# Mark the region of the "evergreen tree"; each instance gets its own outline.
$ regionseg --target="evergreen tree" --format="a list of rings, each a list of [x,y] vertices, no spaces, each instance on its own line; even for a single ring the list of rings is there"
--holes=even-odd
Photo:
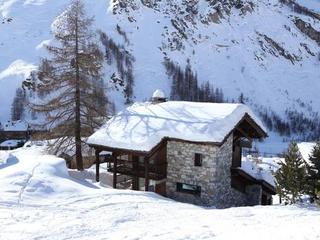
[[[16,91],[15,96],[12,103],[11,110],[11,120],[14,121],[23,119],[23,117],[25,109],[25,95],[24,91],[20,88],[19,87]]]
[[[307,168],[308,178],[307,176],[308,193],[310,196],[312,201],[317,200],[319,200],[320,190],[320,142],[317,142],[313,149],[311,154],[309,157],[309,164],[307,164]]]
[[[37,85],[37,92],[43,99],[37,103],[31,103],[30,106],[33,111],[38,112],[46,116],[46,122],[44,126],[52,130],[52,137],[59,139],[55,145],[55,153],[58,153],[62,147],[67,147],[70,149],[70,143],[74,146],[77,165],[78,170],[83,170],[82,147],[82,138],[91,134],[97,126],[101,124],[102,118],[100,117],[106,116],[106,109],[107,99],[105,95],[102,71],[103,65],[103,54],[100,50],[96,40],[95,35],[91,30],[93,19],[86,16],[83,3],[79,0],[74,0],[68,9],[59,18],[56,22],[54,31],[55,45],[50,45],[46,46],[47,50],[51,56],[50,59],[46,58],[41,61],[38,74],[39,82]]]
[[[135,60],[134,56],[128,51],[126,47],[129,47],[129,40],[126,35],[125,31],[122,30],[118,24],[116,28],[118,32],[124,39],[127,46],[115,43],[112,38],[111,38],[105,33],[100,31],[100,39],[105,48],[105,56],[107,64],[111,65],[114,61],[117,71],[112,74],[111,80],[118,91],[120,86],[123,90],[123,92],[125,99],[125,104],[129,104],[132,103],[133,99],[134,76],[133,72],[134,66],[133,64]]]
[[[240,103],[244,104],[245,102],[245,98],[243,93],[241,93],[238,99],[239,103]]]
[[[193,71],[189,60],[188,59],[187,64],[184,70],[181,69],[179,65],[176,64],[167,59],[166,58],[164,65],[167,71],[168,76],[172,78],[171,90],[170,99],[173,100],[178,100],[200,102],[216,102],[220,103],[225,102],[223,92],[221,88],[214,88],[208,80],[200,85],[198,83],[197,73]]]
[[[306,170],[304,162],[300,154],[297,144],[295,142],[291,142],[288,149],[285,155],[284,162],[280,162],[280,167],[276,173],[275,178],[276,176],[278,194],[284,199],[286,203],[292,204],[297,202],[300,198],[304,191],[306,176]]]

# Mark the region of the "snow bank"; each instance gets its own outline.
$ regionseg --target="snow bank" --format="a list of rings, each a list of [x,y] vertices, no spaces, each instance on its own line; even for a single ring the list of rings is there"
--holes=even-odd
[[[5,165],[6,164],[9,157],[9,153],[6,151],[0,151],[0,167],[1,169],[2,165]]]
[[[91,144],[142,151],[149,151],[161,141],[165,137],[175,138],[185,140],[200,142],[209,142],[220,143],[233,129],[238,122],[247,114],[266,132],[266,131],[259,119],[254,115],[248,107],[242,104],[203,103],[176,101],[171,101],[157,104],[147,103],[137,103],[121,112],[111,119],[99,130],[89,137],[87,142]]]
[[[99,188],[83,178],[89,179],[95,177],[89,174],[92,170],[83,173],[72,171],[72,175],[77,175],[77,179],[70,177],[65,166],[63,159],[46,155],[41,146],[32,146],[11,151],[0,151],[0,162],[12,163],[0,169],[0,239],[10,240],[23,239],[40,239],[44,240],[63,239],[75,239],[79,240],[96,239],[136,239],[147,240],[187,239],[191,240],[212,239],[223,240],[236,239],[256,240],[258,235],[260,240],[280,239],[285,240],[314,240],[319,238],[320,232],[318,225],[320,221],[320,210],[309,205],[301,206],[262,206],[233,208],[221,210],[200,207],[189,204],[178,203],[150,192],[141,192],[126,190],[116,190],[108,188]]]
[[[45,154],[44,147],[32,146],[13,150],[15,151],[0,151],[0,187],[1,191],[0,198],[0,203],[18,204],[34,202],[41,205],[50,202],[54,202],[61,198],[71,195],[78,195],[96,188],[95,186],[85,181],[79,181],[70,177],[66,167],[65,160],[57,157]],[[83,188],[84,184],[87,188]],[[37,201],[41,198],[41,202]]]

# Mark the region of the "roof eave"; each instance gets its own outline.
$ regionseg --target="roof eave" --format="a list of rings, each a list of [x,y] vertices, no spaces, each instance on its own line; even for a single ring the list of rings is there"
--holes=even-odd
[[[102,145],[97,144],[87,143],[90,147],[94,148],[99,151],[108,151],[120,153],[134,153],[138,155],[148,155],[149,151],[134,150],[132,149],[118,148]]]

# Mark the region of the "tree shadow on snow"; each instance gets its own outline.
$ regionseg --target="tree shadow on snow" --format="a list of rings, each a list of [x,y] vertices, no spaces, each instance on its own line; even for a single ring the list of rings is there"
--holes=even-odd
[[[69,177],[68,179],[76,183],[84,186],[87,187],[95,189],[99,189],[100,188],[91,183],[86,180],[86,176],[84,176],[82,175],[86,173],[85,171],[81,172],[75,171],[68,171],[69,175]]]
[[[316,205],[318,204],[312,203],[301,203],[294,205],[299,208],[311,211],[320,211],[320,206]]]

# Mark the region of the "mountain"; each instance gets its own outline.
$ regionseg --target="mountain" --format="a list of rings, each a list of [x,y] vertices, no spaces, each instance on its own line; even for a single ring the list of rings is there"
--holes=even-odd
[[[320,0],[314,0],[144,0],[85,0],[88,14],[95,16],[95,26],[99,32],[98,36],[101,41],[101,45],[106,51],[105,78],[110,87],[109,93],[117,109],[123,108],[126,102],[149,99],[154,90],[160,88],[170,97],[172,80],[165,63],[170,62],[178,68],[185,69],[187,65],[197,78],[198,84],[209,82],[214,88],[222,89],[225,99],[238,101],[239,96],[257,112],[261,115],[273,133],[270,142],[283,141],[278,132],[290,139],[289,133],[302,139],[319,137],[319,133],[314,133],[320,123],[318,112],[320,108],[320,54],[319,50],[320,38]],[[44,45],[52,41],[50,30],[53,23],[69,3],[63,0],[0,0],[0,15],[3,19],[0,28],[0,121],[10,118],[10,107],[17,87],[29,76],[31,71],[36,69],[41,56],[46,56]],[[125,99],[122,94],[125,89],[112,85],[120,79],[133,82],[133,93]]]

